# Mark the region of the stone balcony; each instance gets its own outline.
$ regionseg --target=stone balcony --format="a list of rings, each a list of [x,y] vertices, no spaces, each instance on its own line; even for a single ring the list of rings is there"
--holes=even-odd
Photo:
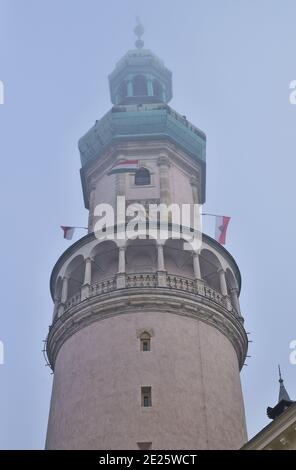
[[[247,339],[243,326],[243,318],[240,311],[239,299],[240,283],[240,273],[234,260],[225,248],[204,234],[200,253],[184,250],[183,241],[169,238],[162,244],[152,239],[139,239],[123,241],[110,240],[98,241],[93,233],[82,238],[68,249],[60,258],[54,267],[51,279],[51,291],[54,302],[53,322],[49,330],[47,349],[49,361],[53,367],[59,349],[65,340],[81,328],[95,321],[99,321],[111,316],[127,313],[141,313],[147,311],[154,311],[160,314],[164,311],[179,315],[191,316],[214,326],[230,337],[236,350],[241,368],[247,349]]]
[[[120,275],[121,283],[123,278],[125,287],[117,286],[118,275],[93,284],[88,287],[87,292],[84,288],[84,293],[78,292],[64,303],[63,314],[84,300],[123,288],[127,289],[134,288],[155,288],[159,287],[163,288],[181,290],[209,300],[225,308],[243,322],[243,318],[232,303],[228,296],[224,296],[214,289],[208,286],[202,281],[196,281],[196,280],[164,272],[162,273],[142,273],[126,274]],[[61,304],[59,303],[57,309]]]
[[[243,323],[243,319],[240,313],[232,303],[230,297],[227,295],[224,296],[214,289],[208,286],[201,280],[196,280],[177,275],[164,272],[148,273],[140,273],[120,274],[92,284],[85,289],[85,286],[78,292],[71,297],[63,304],[60,302],[56,304],[55,308],[64,314],[85,300],[118,290],[123,289],[131,289],[140,288],[145,289],[154,288],[160,288],[170,290],[179,290],[194,295],[197,301],[202,301],[202,299],[212,302],[226,309]],[[62,315],[57,313],[54,317],[55,321]]]
[[[225,334],[231,341],[237,353],[240,369],[244,363],[248,342],[243,325],[243,318],[228,295],[223,295],[213,288],[205,284],[204,280],[197,280],[170,273],[159,272],[127,273],[120,273],[100,281],[95,282],[86,287],[85,285],[64,303],[56,303],[53,323],[50,328],[46,344],[47,355],[50,366],[54,369],[55,362],[59,351],[66,339],[70,337],[84,327],[94,322],[106,319],[112,316],[137,312],[143,314],[147,311],[155,311],[159,314],[164,311],[183,316],[193,317],[213,326]]]

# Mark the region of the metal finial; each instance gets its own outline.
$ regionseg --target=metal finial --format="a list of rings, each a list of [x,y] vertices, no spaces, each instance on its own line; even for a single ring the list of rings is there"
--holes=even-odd
[[[283,381],[281,374],[280,364],[279,366],[278,364],[279,376],[279,382],[282,383]]]
[[[144,33],[145,30],[139,18],[139,17],[136,18],[137,24],[135,28],[134,27],[134,32],[138,39],[136,40],[135,45],[138,49],[142,49],[144,46],[144,42],[141,38],[141,37]]]

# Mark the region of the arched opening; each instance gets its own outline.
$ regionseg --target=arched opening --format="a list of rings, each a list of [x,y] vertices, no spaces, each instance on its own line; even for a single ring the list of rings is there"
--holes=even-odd
[[[138,169],[135,174],[135,185],[139,186],[150,185],[151,183],[151,178],[149,170],[143,167],[142,167]]]
[[[237,283],[234,276],[232,272],[229,268],[226,269],[226,273],[225,275],[227,287],[228,293],[230,296],[232,289],[236,289],[238,288]]]
[[[59,276],[56,282],[54,293],[54,300],[56,300],[60,301],[61,297],[62,289],[62,280],[61,276]]]
[[[230,297],[232,306],[238,315],[241,316],[240,306],[239,302],[238,291],[239,291],[237,282],[232,272],[228,267],[226,270],[225,276],[227,288],[227,290],[229,297]]]
[[[62,287],[63,283],[62,278],[60,275],[56,281],[56,282],[54,290],[54,307],[53,318],[55,318],[58,312],[59,305],[61,301],[62,291]]]
[[[190,278],[194,279],[193,261],[192,254],[191,250],[184,250],[184,241],[181,239],[169,239],[165,242],[164,249],[164,258],[165,268],[168,273]]]
[[[154,79],[153,82],[153,96],[162,101],[163,98],[162,93],[162,86],[158,80]]]
[[[145,76],[141,75],[138,75],[134,77],[133,82],[133,95],[136,96],[146,96],[148,95],[147,86],[147,81]]]
[[[106,240],[98,244],[93,248],[91,252],[92,266],[92,284],[99,281],[104,280],[113,276],[118,272],[118,261],[119,251],[117,246],[115,242],[110,240]]]
[[[221,293],[220,282],[219,269],[221,269],[221,264],[219,260],[216,255],[209,250],[205,249],[201,251],[200,258],[200,262],[201,276],[205,283],[207,285],[212,288]]]
[[[73,259],[69,264],[66,269],[65,275],[68,279],[68,291],[67,300],[69,299],[79,292],[83,283],[84,279],[85,263],[83,255],[79,255]]]
[[[140,239],[130,240],[127,242],[126,257],[126,273],[146,273],[155,272],[157,268],[157,257],[156,244],[155,240],[150,239]]]

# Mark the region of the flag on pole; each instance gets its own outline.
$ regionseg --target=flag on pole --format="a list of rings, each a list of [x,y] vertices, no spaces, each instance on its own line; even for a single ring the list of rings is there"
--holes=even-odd
[[[111,169],[108,173],[108,177],[109,176],[113,174],[124,173],[129,173],[136,172],[138,168],[138,160],[119,160]]]
[[[65,226],[61,226],[62,231],[63,229],[64,235],[64,239],[71,240],[73,237],[75,231],[75,227]]]
[[[216,216],[216,221],[215,238],[220,244],[225,245],[226,241],[226,233],[229,222],[231,218],[232,217],[222,216]]]

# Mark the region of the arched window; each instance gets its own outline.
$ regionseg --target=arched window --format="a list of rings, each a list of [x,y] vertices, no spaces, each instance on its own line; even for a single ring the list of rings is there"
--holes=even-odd
[[[145,76],[141,75],[139,75],[135,77],[133,81],[133,95],[136,96],[146,96],[148,95],[147,88],[147,82]]]
[[[161,100],[162,100],[162,87],[159,81],[155,79],[154,81],[153,79],[153,93],[154,97],[156,97]]]
[[[140,345],[141,351],[146,352],[146,351],[150,351],[150,345],[151,337],[149,333],[145,332],[141,334],[140,339]]]
[[[149,170],[145,168],[139,168],[135,174],[135,185],[140,185],[138,186],[146,185],[150,185],[151,179]]]

